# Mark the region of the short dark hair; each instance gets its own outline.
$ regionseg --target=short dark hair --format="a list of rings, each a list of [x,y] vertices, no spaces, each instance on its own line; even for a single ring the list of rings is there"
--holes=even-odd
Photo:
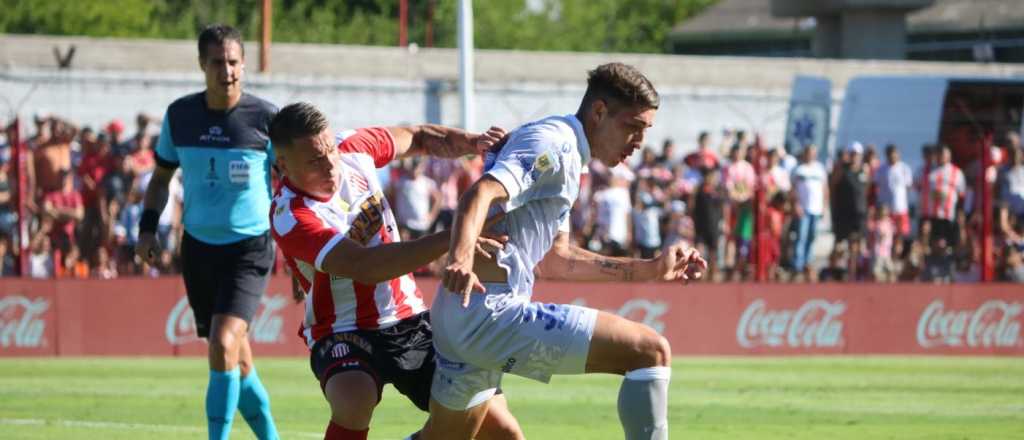
[[[607,102],[611,108],[623,105],[657,109],[660,104],[660,98],[652,83],[635,67],[621,63],[615,62],[601,65],[588,72],[588,86],[581,104],[581,110],[588,110],[594,101],[601,100]]]
[[[288,105],[281,109],[273,118],[270,124],[269,135],[275,149],[288,148],[297,138],[319,134],[329,126],[326,116],[310,103],[302,102],[296,102]]]
[[[201,32],[198,39],[198,48],[200,59],[205,60],[207,55],[207,49],[210,44],[223,45],[227,41],[233,41],[237,42],[241,50],[242,55],[244,58],[244,47],[241,34],[236,28],[222,24],[211,24],[204,28]]]
[[[889,143],[886,147],[886,155],[896,152],[898,153],[898,147],[893,143]]]

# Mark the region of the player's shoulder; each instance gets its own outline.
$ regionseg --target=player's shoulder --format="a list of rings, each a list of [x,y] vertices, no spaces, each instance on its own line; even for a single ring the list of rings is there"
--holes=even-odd
[[[298,224],[300,216],[296,215],[296,211],[304,208],[308,208],[308,200],[302,195],[296,193],[286,186],[282,186],[276,193],[272,201],[271,210],[271,225],[273,232],[278,235],[283,236],[287,234]]]
[[[267,115],[271,117],[278,112],[277,106],[266,100],[250,93],[243,92],[240,100],[239,105],[250,111]]]
[[[564,116],[550,116],[522,125],[517,131],[524,135],[553,140],[557,141],[568,140],[575,137],[575,135],[570,117]]]
[[[191,94],[185,95],[177,99],[170,104],[167,109],[167,113],[168,117],[175,117],[183,114],[196,112],[205,110],[204,92],[197,92]]]
[[[537,153],[553,152],[558,153],[568,153],[577,149],[578,140],[569,117],[559,116],[551,116],[528,123],[516,129],[511,134],[507,144],[515,150],[532,150]]]

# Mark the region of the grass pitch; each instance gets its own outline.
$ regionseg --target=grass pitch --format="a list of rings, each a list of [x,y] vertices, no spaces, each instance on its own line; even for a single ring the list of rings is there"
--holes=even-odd
[[[673,439],[1024,439],[1024,358],[908,357],[841,357],[731,358],[675,358],[671,389],[670,424]],[[102,438],[107,439],[205,439],[204,398],[207,374],[205,359],[129,358],[29,358],[0,360],[0,439]],[[599,375],[586,377],[557,377],[549,386],[507,375],[503,387],[529,439],[622,439],[615,406],[619,378]],[[305,359],[262,359],[256,360],[261,377],[271,395],[273,411],[283,438],[321,438],[329,412]],[[400,439],[417,429],[426,417],[389,386],[374,418],[370,439]],[[232,438],[254,438],[242,418],[236,415]]]

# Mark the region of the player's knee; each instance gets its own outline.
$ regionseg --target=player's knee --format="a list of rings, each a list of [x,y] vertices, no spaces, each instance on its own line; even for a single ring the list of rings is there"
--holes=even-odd
[[[479,440],[524,440],[525,436],[513,417],[507,420],[496,420],[492,422],[489,419],[481,428],[476,438]]]
[[[368,426],[370,420],[374,409],[376,405],[376,399],[362,398],[357,398],[353,396],[348,396],[341,399],[329,400],[329,404],[331,409],[331,419],[333,422],[349,429],[362,429]]]
[[[654,367],[669,366],[671,361],[671,348],[667,339],[651,330],[643,338],[638,347],[639,355],[637,358],[638,364],[632,369]]]
[[[670,366],[671,363],[672,353],[671,347],[669,341],[663,336],[659,335],[656,339],[656,346],[655,350],[658,352],[656,366]]]
[[[333,422],[350,429],[363,429],[368,426],[374,409],[378,401],[378,389],[372,378],[361,372],[351,372],[338,374],[330,378],[324,390],[325,396],[331,409]]]
[[[240,342],[240,338],[232,332],[226,331],[220,331],[213,335],[209,338],[210,350],[220,356],[227,358],[233,358],[237,357]]]

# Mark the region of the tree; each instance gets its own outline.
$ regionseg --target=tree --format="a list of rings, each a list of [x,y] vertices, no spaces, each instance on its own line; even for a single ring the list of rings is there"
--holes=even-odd
[[[624,52],[667,52],[667,34],[673,25],[705,8],[717,0],[474,0],[474,38],[477,48],[493,49]],[[262,0],[0,0],[0,32],[123,37],[192,39],[205,24],[220,22],[237,26],[248,39],[257,39],[260,29]],[[397,45],[399,0],[274,0],[273,35],[275,41],[286,42]],[[409,0],[410,41],[425,44],[427,10],[433,5],[433,29],[435,46],[454,47],[456,38],[457,0]]]

